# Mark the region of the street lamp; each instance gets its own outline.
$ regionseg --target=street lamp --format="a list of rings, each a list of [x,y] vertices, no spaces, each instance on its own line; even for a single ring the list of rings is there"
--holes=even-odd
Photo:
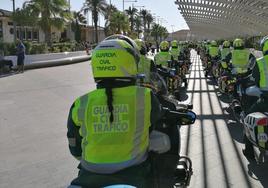
[[[123,0],[123,13],[125,9],[124,6],[125,2],[139,2],[136,0]]]
[[[171,25],[172,30],[171,37],[173,41],[173,39],[174,27],[174,25]]]
[[[13,30],[14,36],[14,43],[16,43],[17,35],[16,27],[16,23],[13,19],[13,28],[14,32]],[[13,14],[15,14],[15,0],[11,0],[13,1]]]

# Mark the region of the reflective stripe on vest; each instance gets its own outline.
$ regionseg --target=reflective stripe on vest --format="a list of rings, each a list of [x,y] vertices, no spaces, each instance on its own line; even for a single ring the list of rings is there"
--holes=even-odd
[[[75,106],[72,111],[72,118],[75,124],[80,127],[79,131],[81,136],[84,137],[86,137],[86,126],[82,126],[85,124],[85,114],[88,102],[88,96],[86,95],[83,96],[79,98],[80,99],[75,101]],[[84,150],[87,143],[86,142],[82,142],[82,150]],[[86,157],[85,156],[85,154],[83,151],[82,153],[82,158]]]
[[[150,81],[151,63],[151,59],[150,59],[143,55],[141,55],[140,58],[140,62],[138,66],[138,73],[141,74],[145,74],[145,82],[146,82]]]
[[[167,67],[168,65],[168,61],[171,60],[171,56],[169,52],[158,52],[160,53],[156,54],[155,59],[155,63],[158,65],[162,65]]]
[[[219,48],[218,47],[214,47],[212,46],[210,47],[209,48],[209,55],[212,57],[216,57],[217,56],[219,51],[218,52]]]
[[[230,48],[223,48],[221,51],[221,59],[225,59],[227,55],[231,52]]]
[[[242,50],[233,50],[232,55],[232,64],[236,70],[238,74],[239,73],[244,73],[248,71],[248,66],[249,62],[250,52],[248,50],[244,49]]]
[[[268,91],[268,62],[264,60],[266,59],[262,58],[257,61],[257,62],[260,74],[260,84],[259,82],[260,88],[261,90]]]
[[[82,134],[82,160],[84,165],[88,165],[84,168],[96,172],[110,171],[119,170],[140,163],[145,157],[149,142],[149,131],[151,107],[151,95],[149,89],[135,86],[120,88],[113,89],[114,122],[111,125],[109,120],[110,114],[106,103],[107,99],[104,89],[100,89],[90,92],[87,96],[87,102],[82,102],[82,98],[77,100],[81,102],[76,102],[79,106],[75,106],[72,114],[74,119],[80,119],[81,125],[81,129],[82,131],[84,126],[85,133]],[[83,108],[83,104],[87,104],[85,108]]]

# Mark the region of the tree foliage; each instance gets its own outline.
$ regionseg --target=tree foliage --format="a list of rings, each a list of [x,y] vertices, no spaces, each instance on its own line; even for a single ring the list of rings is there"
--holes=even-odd
[[[66,1],[67,0],[29,0],[24,2],[23,8],[28,9],[30,10],[31,14],[36,15],[38,15],[37,23],[45,33],[45,39],[48,44],[51,44],[51,28],[54,27],[58,29],[63,29],[64,26],[72,17],[69,11],[69,6]]]
[[[168,37],[168,32],[166,28],[158,24],[154,24],[152,28],[151,34],[152,38],[153,36],[155,40],[157,42],[159,42],[163,40]]]
[[[129,26],[130,24],[128,18],[124,13],[117,11],[115,12],[111,15],[109,27],[110,33],[108,34],[122,34],[122,33],[126,34],[129,30]]]
[[[72,29],[72,30],[75,34],[75,40],[78,41],[76,42],[81,41],[81,27],[82,25],[86,25],[87,23],[87,21],[85,17],[80,11],[78,12],[74,11],[73,14]]]
[[[105,15],[106,9],[108,5],[107,4],[106,0],[85,0],[85,2],[82,8],[82,12],[83,10],[85,14],[89,12],[93,13],[92,14],[92,18],[94,23],[95,33],[95,42],[98,43],[98,27],[99,15]]]
[[[126,13],[129,17],[130,25],[130,29],[132,33],[134,30],[134,24],[135,18],[138,14],[137,15],[138,11],[135,7],[130,7],[126,10],[125,11]]]

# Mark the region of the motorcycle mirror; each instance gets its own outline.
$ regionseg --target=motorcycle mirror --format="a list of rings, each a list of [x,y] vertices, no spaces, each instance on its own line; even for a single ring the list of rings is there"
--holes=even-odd
[[[196,114],[192,111],[189,111],[182,116],[184,117],[181,117],[180,125],[190,125],[195,123],[196,118]]]
[[[144,79],[146,77],[145,74],[137,74],[136,78],[137,76],[137,79]]]

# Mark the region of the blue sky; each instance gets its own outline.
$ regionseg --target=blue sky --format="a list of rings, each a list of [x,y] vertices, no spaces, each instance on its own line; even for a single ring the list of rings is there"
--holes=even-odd
[[[172,30],[172,26],[170,25],[174,25],[173,30],[174,28],[174,31],[182,29],[187,29],[188,27],[183,18],[180,14],[179,11],[174,3],[175,0],[138,0],[138,2],[134,3],[134,7],[135,5],[139,9],[141,8],[137,6],[145,6],[146,9],[151,10],[152,13],[158,17],[156,22],[161,22],[169,31],[170,33]],[[80,10],[85,0],[70,0],[71,2],[71,9],[74,10]],[[0,7],[1,9],[12,10],[12,0],[0,0]],[[112,3],[113,4],[120,10],[122,10],[123,6],[123,0],[111,0]],[[15,0],[16,2],[16,7],[21,7],[23,2],[26,0]],[[125,0],[125,9],[133,4],[132,2],[126,2],[132,0]],[[103,17],[100,22],[101,25],[104,25],[104,22]],[[89,19],[92,17],[88,15]],[[109,4],[110,0],[107,0]],[[160,17],[162,21],[159,20]],[[90,22],[91,24],[91,19]]]

